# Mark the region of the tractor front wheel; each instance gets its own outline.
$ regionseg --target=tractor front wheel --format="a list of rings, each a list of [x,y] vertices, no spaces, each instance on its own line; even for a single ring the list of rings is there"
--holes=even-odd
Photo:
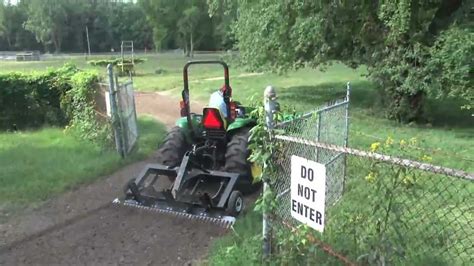
[[[236,190],[232,191],[230,195],[227,203],[226,214],[234,217],[238,216],[243,209],[244,207],[244,201],[242,193],[239,191]]]
[[[180,127],[173,127],[168,133],[165,139],[158,149],[157,154],[157,159],[158,163],[171,167],[175,167],[180,165],[183,157],[188,147],[185,137]],[[170,181],[174,181],[175,177],[170,177]]]

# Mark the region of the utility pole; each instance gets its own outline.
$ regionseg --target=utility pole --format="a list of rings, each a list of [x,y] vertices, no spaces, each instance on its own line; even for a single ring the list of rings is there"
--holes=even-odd
[[[88,49],[88,56],[92,55],[91,54],[90,43],[88,30],[88,26],[86,26],[86,34]]]

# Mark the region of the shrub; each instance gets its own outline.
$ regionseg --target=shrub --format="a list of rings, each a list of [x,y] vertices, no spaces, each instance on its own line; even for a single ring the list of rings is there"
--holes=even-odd
[[[105,67],[109,64],[111,64],[114,66],[115,66],[122,62],[122,59],[120,58],[116,58],[114,59],[108,59],[92,60],[88,61],[88,64],[95,66],[100,66]],[[135,64],[142,63],[146,61],[144,58],[134,58],[134,62]],[[124,59],[124,63],[131,63],[131,59]]]
[[[130,74],[135,75],[134,67],[135,66],[130,63],[132,63],[132,59],[124,59],[123,61],[124,65],[122,66],[121,64],[123,59],[119,58],[114,58],[116,59],[108,59],[94,60],[88,61],[89,64],[94,66],[98,66],[105,67],[110,64],[114,67],[116,74],[117,72],[119,76],[124,76]],[[142,58],[134,58],[134,64],[137,64],[145,62],[146,60]]]
[[[98,85],[98,77],[97,73],[89,71],[80,71],[71,76],[70,81],[71,89],[66,92],[61,100],[61,104],[62,110],[64,110],[69,120],[69,124],[66,129],[79,135],[81,138],[97,142],[104,146],[112,143],[112,138],[110,124],[102,118],[96,113],[96,106],[95,97],[97,93]]]
[[[74,129],[83,139],[104,141],[110,139],[108,125],[99,119],[94,110],[95,104],[94,97],[96,93],[98,77],[97,73],[90,71],[83,71],[72,65],[66,65],[61,68],[41,74],[33,74],[13,73],[0,75],[0,130],[38,128],[45,125],[56,126],[67,126],[67,130]]]
[[[68,76],[72,75],[76,70],[67,67],[54,71],[50,71],[44,74],[34,74],[30,75],[19,73],[4,74],[0,75],[0,112],[1,116],[0,123],[0,129],[11,129],[12,127],[25,128],[35,128],[46,124],[51,125],[63,126],[68,122],[67,118],[61,108],[60,104],[62,95],[70,89],[70,85],[66,81]]]
[[[459,27],[453,27],[441,33],[435,44],[430,50],[431,55],[429,68],[433,71],[433,76],[437,77],[433,83],[433,89],[431,93],[439,97],[445,96],[455,98],[460,96],[464,101],[463,109],[474,109],[474,92],[473,87],[474,80],[472,77],[472,71],[474,63],[472,55],[474,54],[474,32],[469,29],[463,29]]]

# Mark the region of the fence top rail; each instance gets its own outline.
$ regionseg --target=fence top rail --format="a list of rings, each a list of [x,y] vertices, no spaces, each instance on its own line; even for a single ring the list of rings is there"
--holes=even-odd
[[[294,119],[278,123],[275,127],[280,127],[288,125],[300,120],[302,120],[310,118],[315,114],[319,114],[333,109],[341,106],[348,105],[349,101],[345,98],[341,98],[341,99],[336,101],[332,104],[331,105],[327,105],[304,114]]]
[[[398,165],[417,169],[438,174],[442,174],[474,181],[474,173],[469,173],[465,171],[461,170],[444,167],[431,164],[401,158],[377,153],[369,152],[351,148],[330,144],[314,141],[289,136],[277,135],[273,137],[276,139],[298,143],[329,150],[336,151],[352,155],[374,159],[380,161],[387,162]]]
[[[309,112],[302,115],[294,119],[286,121],[281,122],[275,125],[276,128],[282,127],[295,122],[296,121],[307,119],[313,116],[317,111],[315,110],[316,111]]]
[[[340,101],[336,101],[331,105],[326,106],[315,111],[316,112],[319,114],[320,113],[328,111],[343,105],[347,105],[349,104],[349,100],[347,99],[340,99]]]
[[[126,86],[133,85],[133,82],[130,80],[126,81],[122,84],[122,86]]]

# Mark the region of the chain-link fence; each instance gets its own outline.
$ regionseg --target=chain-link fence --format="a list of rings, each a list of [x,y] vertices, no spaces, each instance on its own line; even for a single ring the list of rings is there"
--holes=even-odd
[[[122,83],[119,82],[117,77],[113,72],[113,68],[109,64],[108,69],[108,84],[100,83],[102,90],[106,91],[105,97],[107,97],[107,106],[108,114],[111,118],[117,150],[122,157],[125,157],[132,152],[136,145],[138,140],[138,132],[136,112],[134,97],[133,83],[132,79]]]
[[[287,143],[283,141],[279,141],[280,145],[279,154],[274,157],[279,160],[277,164],[279,169],[275,174],[275,181],[271,186],[277,196],[277,200],[279,206],[276,210],[276,215],[283,219],[293,222],[290,212],[291,197],[290,196],[290,185],[291,155],[294,155],[318,162],[326,165],[327,172],[326,201],[327,206],[334,204],[342,195],[344,184],[346,167],[345,162],[345,153],[319,149],[307,145],[296,143]],[[320,141],[327,143],[346,146],[347,142],[347,137],[348,121],[347,110],[349,103],[349,97],[350,87],[348,84],[346,97],[327,104],[296,119],[278,124],[276,125],[275,129],[283,129],[286,135],[298,138],[308,139]]]
[[[347,109],[349,102],[347,96],[302,118],[281,124],[278,128],[285,130],[277,133],[274,138],[279,147],[274,159],[278,167],[270,185],[277,196],[277,204],[271,217],[273,257],[293,263],[327,265],[353,264],[398,265],[471,265],[474,261],[474,201],[472,197],[474,190],[474,174],[460,170],[450,169],[430,164],[430,155],[421,150],[411,148],[417,145],[417,139],[401,140],[388,139],[372,143],[371,152],[347,148]],[[326,199],[324,233],[302,227],[291,215],[291,160],[292,154],[324,164],[326,168]]]

